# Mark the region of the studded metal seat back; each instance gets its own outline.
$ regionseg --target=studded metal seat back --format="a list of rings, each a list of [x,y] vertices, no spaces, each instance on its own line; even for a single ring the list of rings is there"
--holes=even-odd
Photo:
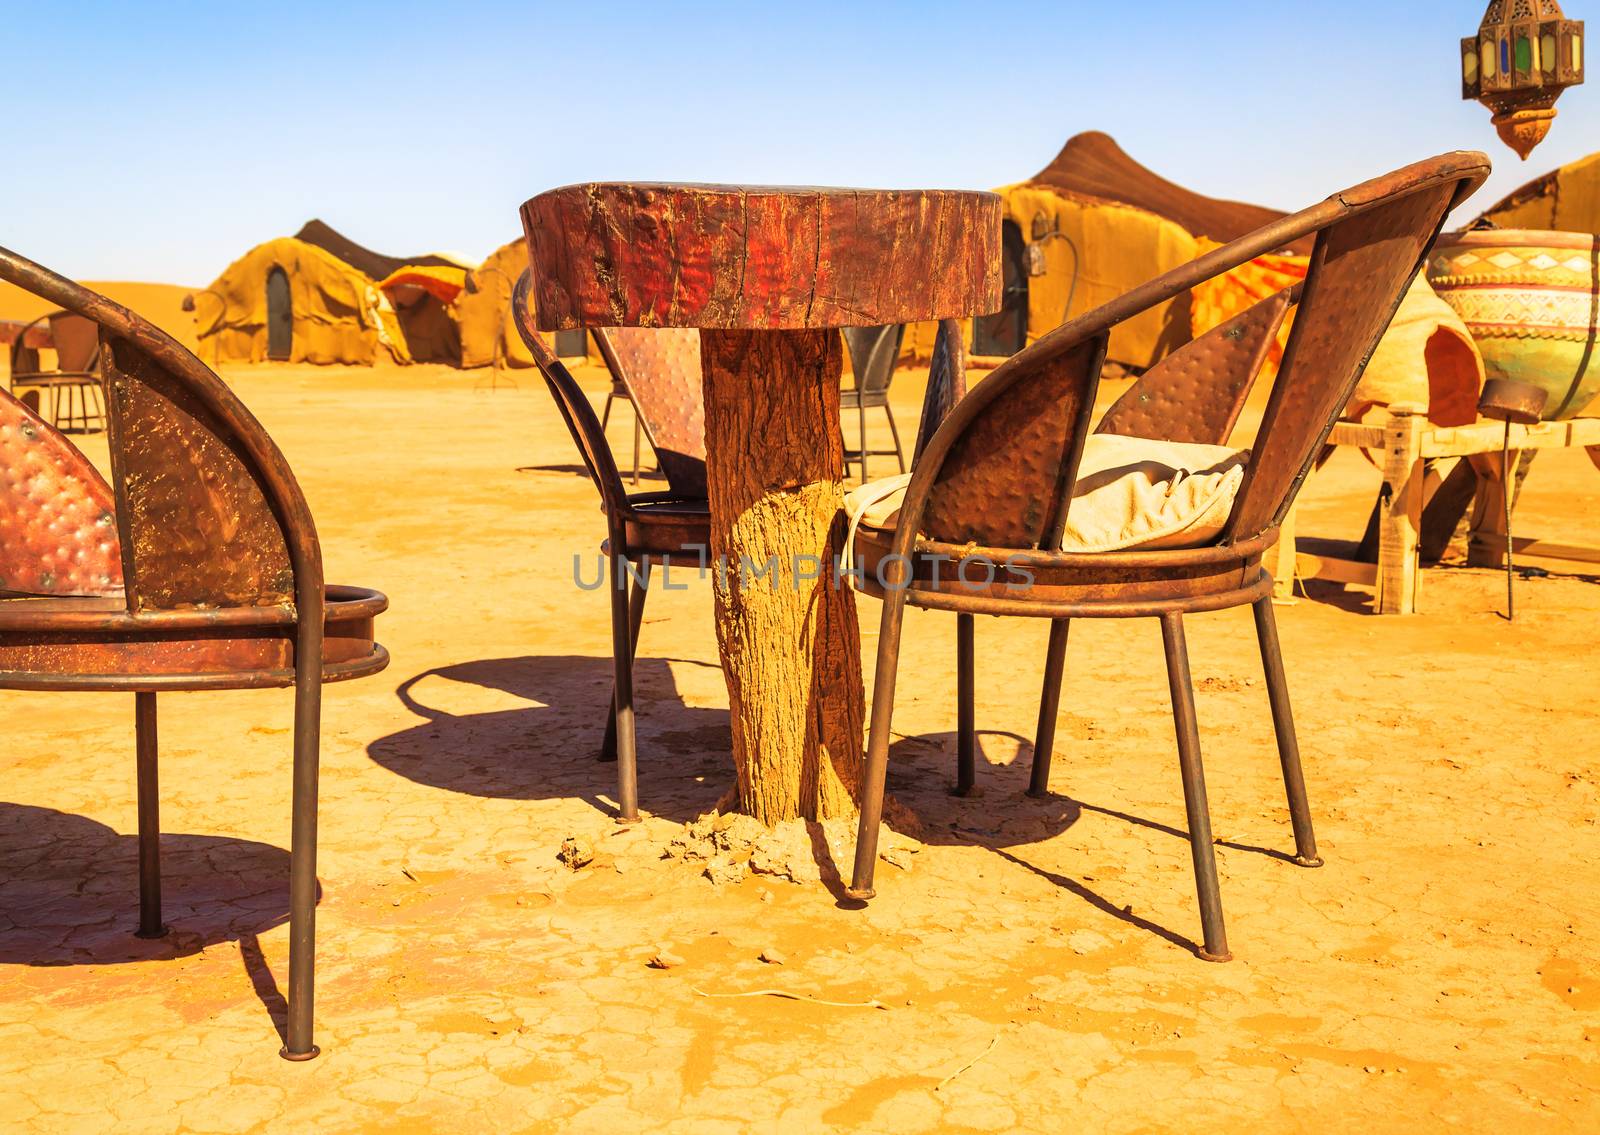
[[[672,490],[685,496],[700,498],[706,495],[704,405],[703,401],[699,333],[696,329],[628,327],[595,330],[595,337],[613,377],[625,386]]]

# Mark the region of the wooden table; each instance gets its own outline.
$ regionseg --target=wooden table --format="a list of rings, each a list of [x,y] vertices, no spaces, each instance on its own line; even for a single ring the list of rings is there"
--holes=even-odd
[[[1270,562],[1275,579],[1275,595],[1292,596],[1295,579],[1321,579],[1376,588],[1374,610],[1381,614],[1414,614],[1418,609],[1421,579],[1419,550],[1423,511],[1428,495],[1426,460],[1458,457],[1473,460],[1480,469],[1471,527],[1469,565],[1500,566],[1507,544],[1503,505],[1505,480],[1499,457],[1506,428],[1497,420],[1447,428],[1430,425],[1421,406],[1394,405],[1379,424],[1341,422],[1331,431],[1327,445],[1358,447],[1379,455],[1384,475],[1377,564],[1298,550],[1294,510],[1280,527],[1280,537]],[[1600,418],[1577,418],[1509,427],[1509,447],[1514,456],[1525,450],[1583,447],[1600,467]],[[1519,536],[1511,541],[1515,555],[1600,564],[1600,547],[1564,544]]]
[[[839,422],[840,328],[988,314],[1000,306],[1001,205],[993,193],[605,183],[568,186],[537,196],[523,205],[540,329],[627,326],[701,328],[716,624],[730,701],[739,808],[770,824],[795,817],[826,818],[852,812],[862,764],[863,693],[858,628],[852,593],[832,570],[842,545],[843,448]]]

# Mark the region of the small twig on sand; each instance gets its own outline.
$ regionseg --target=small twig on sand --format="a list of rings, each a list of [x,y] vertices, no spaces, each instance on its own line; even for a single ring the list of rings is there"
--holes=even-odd
[[[994,1049],[1004,1029],[996,1033],[985,1050],[972,1060],[940,1081],[934,1090],[939,1092],[948,1084],[978,1063]]]
[[[807,995],[776,989],[762,989],[743,992],[716,993],[694,988],[693,992],[700,996],[710,998],[742,998],[770,996],[832,1007],[849,1008],[874,1008],[886,1010],[890,1007],[875,999],[863,1002],[844,1002],[825,1000]]]

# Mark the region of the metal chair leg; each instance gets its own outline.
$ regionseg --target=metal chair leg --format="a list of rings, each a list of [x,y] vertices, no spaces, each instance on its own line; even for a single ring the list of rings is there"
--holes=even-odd
[[[136,936],[147,939],[163,938],[169,930],[162,922],[159,809],[157,706],[155,692],[136,692],[135,697],[138,860],[140,900],[140,921]]]
[[[966,797],[976,791],[975,671],[975,628],[973,615],[962,613],[957,615],[958,724],[957,737],[957,780],[951,794]]]
[[[322,629],[320,625],[310,628],[302,626],[297,643],[290,876],[290,944],[287,1004],[287,1040],[279,1055],[290,1061],[308,1061],[319,1055],[320,1049],[313,1041],[314,1011],[315,927],[317,895],[317,844],[320,732]]]
[[[1160,616],[1172,704],[1194,871],[1196,880],[1204,942],[1198,953],[1203,960],[1220,962],[1232,959],[1227,943],[1200,750],[1198,730],[1182,615],[1175,612]]]
[[[1048,796],[1048,785],[1054,746],[1070,620],[1063,618],[1051,621],[1029,788],[1027,794],[1034,797]]]
[[[1320,867],[1324,862],[1317,851],[1277,631],[1270,597],[1265,597],[1253,603],[1253,613],[1260,647],[1282,771],[1296,846],[1295,863],[1305,867]]]
[[[640,483],[642,421],[638,414],[637,406],[634,406],[634,415],[635,419],[634,426],[633,447],[632,484],[637,487]]]
[[[640,561],[638,574],[632,577],[630,596],[630,639],[631,649],[630,658],[636,657],[651,569],[648,557]],[[599,761],[610,762],[617,760],[616,743],[616,702],[614,684]]]
[[[871,706],[870,731],[860,798],[860,816],[851,883],[845,892],[850,898],[863,901],[875,897],[873,882],[886,779],[887,763],[904,607],[904,586],[889,591],[884,597]]]
[[[864,401],[858,398],[859,458],[861,481],[864,485],[868,481],[867,463],[868,459],[866,416],[866,409]]]
[[[615,393],[608,393],[602,410],[601,421],[601,426],[602,432],[606,428],[611,410],[612,404],[616,397]]]
[[[894,445],[894,452],[897,459],[899,472],[903,474],[907,471],[901,443],[893,413],[889,404],[886,400],[883,406],[886,414]]]
[[[610,559],[611,576],[608,582],[611,594],[614,672],[613,714],[615,720],[618,787],[619,822],[632,823],[638,820],[636,773],[636,743],[632,680],[633,650],[631,628],[630,592],[621,586],[622,575],[628,571],[629,560],[614,550]],[[618,548],[621,543],[618,534],[612,536],[612,548]]]

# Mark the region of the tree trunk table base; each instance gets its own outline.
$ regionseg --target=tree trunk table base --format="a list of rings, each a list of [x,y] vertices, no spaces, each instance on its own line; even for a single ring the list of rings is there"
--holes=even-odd
[[[702,331],[702,349],[717,632],[729,689],[740,810],[773,821],[799,816],[815,820],[850,814],[861,773],[864,695],[854,594],[835,577],[834,567],[842,550],[843,450],[838,426],[841,340],[835,331]],[[798,770],[785,767],[799,754]]]

